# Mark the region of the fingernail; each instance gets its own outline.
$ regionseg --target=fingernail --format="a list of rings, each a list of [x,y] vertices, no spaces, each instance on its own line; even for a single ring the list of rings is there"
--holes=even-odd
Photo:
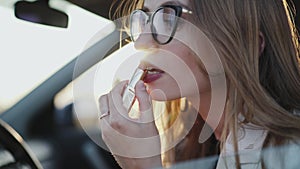
[[[139,80],[137,84],[136,83],[136,88],[140,90],[146,90],[146,87],[143,81]]]

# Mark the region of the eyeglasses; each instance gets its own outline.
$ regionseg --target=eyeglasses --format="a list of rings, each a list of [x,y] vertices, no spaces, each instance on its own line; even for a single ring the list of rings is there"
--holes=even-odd
[[[152,35],[154,39],[158,44],[163,45],[167,44],[168,43],[172,40],[177,28],[178,17],[180,17],[183,13],[192,14],[192,11],[186,9],[180,6],[172,5],[166,5],[159,7],[154,13],[150,14],[148,14],[144,11],[140,9],[136,10],[133,11],[130,16],[130,32],[131,40],[134,42],[138,39],[145,29],[146,26],[149,22]]]

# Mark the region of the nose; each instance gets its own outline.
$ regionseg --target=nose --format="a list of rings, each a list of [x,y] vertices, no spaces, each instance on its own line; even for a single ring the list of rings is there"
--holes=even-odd
[[[151,49],[159,47],[158,46],[158,45],[154,39],[151,32],[150,27],[148,24],[145,29],[140,35],[136,41],[134,43],[134,47],[138,50],[147,50]]]

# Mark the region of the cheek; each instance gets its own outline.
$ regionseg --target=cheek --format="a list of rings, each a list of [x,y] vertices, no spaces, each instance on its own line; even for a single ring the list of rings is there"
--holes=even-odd
[[[185,47],[178,48],[177,54],[183,61],[190,72],[188,74],[184,73],[180,76],[186,77],[185,76],[192,80],[186,81],[184,82],[186,83],[185,88],[195,89],[194,88],[193,86],[195,85],[196,82],[197,88],[201,94],[201,92],[206,92],[210,90],[210,86],[209,77],[206,70],[204,65],[201,61],[201,59],[194,54],[189,48],[184,46]]]
[[[174,43],[173,41],[172,45],[167,45],[162,49],[155,53],[144,58],[144,61],[149,63],[166,72],[161,79],[158,80],[153,83],[147,85],[148,87],[148,92],[154,100],[162,101],[169,100],[177,99],[183,97],[188,97],[192,96],[199,95],[199,93],[206,92],[210,90],[210,86],[209,81],[205,72],[201,67],[200,63],[200,59],[196,59],[196,56],[189,49],[189,48],[179,43]]]

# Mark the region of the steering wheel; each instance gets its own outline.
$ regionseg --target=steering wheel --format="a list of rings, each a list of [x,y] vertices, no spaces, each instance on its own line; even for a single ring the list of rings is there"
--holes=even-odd
[[[3,169],[42,169],[42,167],[40,163],[31,151],[28,146],[20,135],[10,126],[7,123],[0,119],[0,168]]]

